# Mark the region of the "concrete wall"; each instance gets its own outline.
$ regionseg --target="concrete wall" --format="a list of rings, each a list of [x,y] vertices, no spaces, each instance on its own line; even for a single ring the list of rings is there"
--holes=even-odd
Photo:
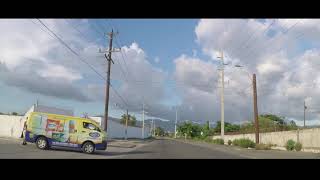
[[[299,140],[305,148],[320,148],[320,128],[315,128],[311,129],[288,131],[276,132],[264,133],[260,133],[260,143],[264,143],[265,144],[269,143],[276,144],[279,146],[284,146],[289,139],[291,139],[297,142]],[[225,135],[225,142],[229,141],[227,140],[232,140],[242,138],[248,138],[253,141],[255,141],[255,134],[241,134],[239,135]],[[220,138],[220,136],[214,136],[214,138]]]
[[[3,115],[0,115],[0,137],[10,137],[19,138],[21,135],[23,129],[24,121],[25,121],[27,116],[34,110],[34,106],[32,106],[25,114],[24,116]]]
[[[22,116],[3,115],[0,115],[0,136],[3,137],[13,137],[17,138],[20,137],[22,130],[21,125],[23,128],[23,125]]]
[[[109,139],[110,138],[124,138],[125,136],[125,125],[119,123],[114,121],[109,120],[108,123],[108,130],[107,130]],[[127,133],[127,137],[130,138],[142,138],[142,128],[138,127],[136,127],[128,126]],[[104,124],[101,117],[89,117],[99,123],[103,128],[103,126]],[[145,126],[144,137],[146,138],[150,136],[151,136],[150,129],[150,128]]]

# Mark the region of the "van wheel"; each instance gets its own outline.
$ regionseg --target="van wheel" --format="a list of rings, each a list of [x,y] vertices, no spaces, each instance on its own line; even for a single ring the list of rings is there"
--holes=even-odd
[[[94,144],[90,142],[87,142],[83,144],[82,149],[83,152],[88,154],[92,154],[94,152],[95,148]]]
[[[46,138],[44,137],[39,137],[38,139],[37,137],[36,145],[38,148],[43,150],[48,148],[48,143]]]

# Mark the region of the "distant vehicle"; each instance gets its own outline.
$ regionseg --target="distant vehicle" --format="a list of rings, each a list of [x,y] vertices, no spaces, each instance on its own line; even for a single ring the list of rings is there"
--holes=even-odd
[[[102,131],[98,124],[94,120],[83,118],[54,114],[36,112],[32,112],[27,118],[27,128],[25,137],[27,142],[35,143],[39,149],[47,149],[54,146],[65,147],[69,147],[73,148],[80,149],[85,153],[91,154],[96,150],[105,150],[107,147],[107,136],[106,132]]]

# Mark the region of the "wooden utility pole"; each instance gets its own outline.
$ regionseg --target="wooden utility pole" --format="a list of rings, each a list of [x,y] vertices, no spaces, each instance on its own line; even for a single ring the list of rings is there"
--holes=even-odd
[[[127,108],[126,115],[126,121],[125,134],[125,140],[127,140],[127,133],[128,123],[129,117],[128,110]]]
[[[305,112],[307,108],[305,104],[305,99],[304,102],[304,129],[306,125],[305,122]]]
[[[254,113],[255,129],[255,136],[256,144],[259,144],[259,128],[258,113],[257,99],[257,95],[256,80],[256,74],[253,74],[253,92],[254,108]]]
[[[108,113],[109,97],[110,80],[111,66],[111,61],[114,65],[114,63],[111,57],[112,51],[112,47],[113,35],[113,29],[109,35],[110,38],[109,42],[109,46],[108,55],[105,54],[105,56],[108,62],[107,73],[107,83],[106,88],[105,105],[105,121],[104,130],[107,131],[108,123]]]
[[[144,118],[145,114],[145,109],[144,111],[145,105],[143,100],[143,105],[142,118],[142,139],[144,139],[144,120],[145,116]]]

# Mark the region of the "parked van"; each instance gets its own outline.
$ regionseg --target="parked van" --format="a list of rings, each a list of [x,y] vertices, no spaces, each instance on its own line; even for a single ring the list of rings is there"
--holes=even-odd
[[[36,143],[36,146],[40,149],[47,149],[53,146],[68,147],[81,149],[83,152],[91,154],[96,150],[104,150],[107,148],[107,144],[106,140],[107,136],[106,132],[102,130],[97,123],[93,120],[89,119],[63,115],[53,114],[38,112],[32,112],[27,118],[27,128],[25,137],[27,142]]]

